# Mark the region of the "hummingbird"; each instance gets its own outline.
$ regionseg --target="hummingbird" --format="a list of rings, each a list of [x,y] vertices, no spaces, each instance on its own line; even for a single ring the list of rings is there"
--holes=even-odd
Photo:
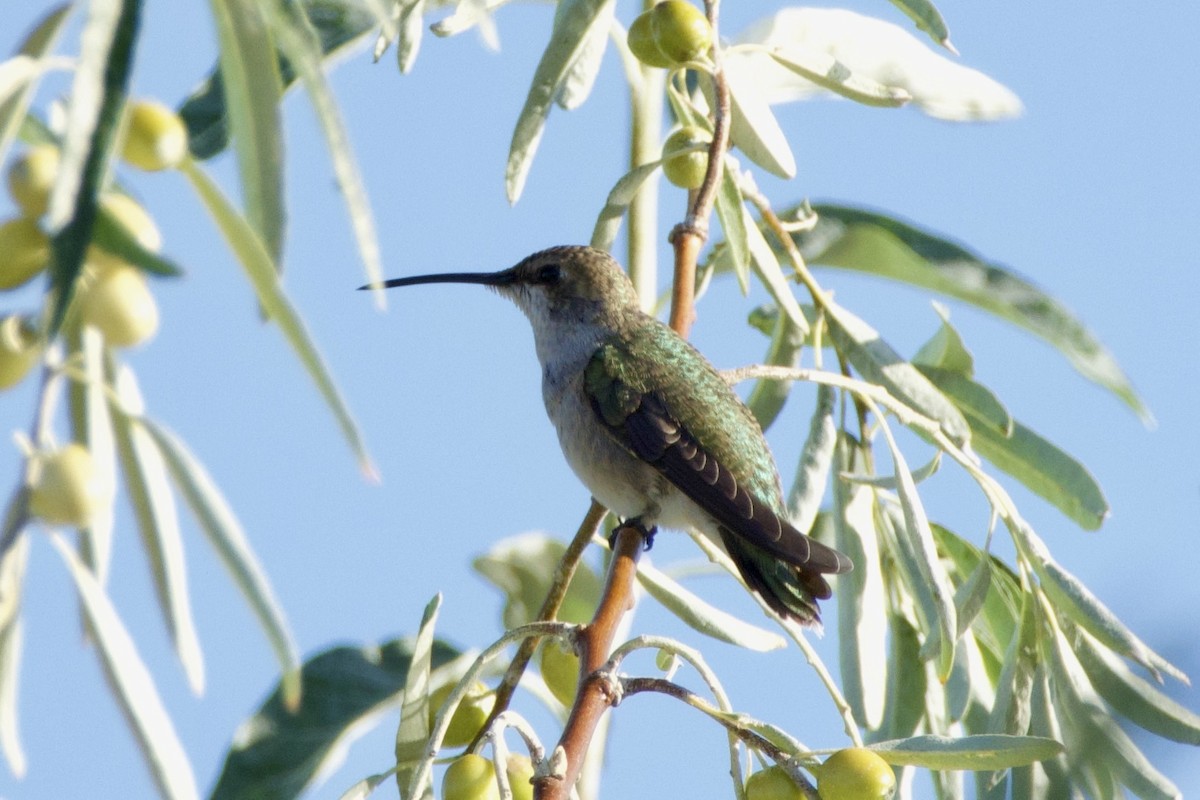
[[[510,268],[492,273],[442,273],[385,280],[383,288],[439,283],[483,284],[510,300],[529,318],[542,371],[542,395],[566,461],[594,498],[611,512],[653,535],[656,526],[700,531],[727,553],[746,584],[777,614],[806,625],[820,625],[818,601],[832,596],[825,576],[852,570],[850,558],[800,532],[788,521],[777,467],[755,416],[704,356],[675,331],[641,309],[635,289],[623,269],[607,252],[584,246],[558,246],[534,253]]]

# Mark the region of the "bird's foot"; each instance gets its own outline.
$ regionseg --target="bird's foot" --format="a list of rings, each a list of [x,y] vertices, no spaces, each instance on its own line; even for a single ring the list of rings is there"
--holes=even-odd
[[[615,549],[616,543],[617,535],[622,528],[632,528],[641,535],[644,541],[644,551],[648,551],[652,548],[654,538],[657,532],[657,526],[646,526],[640,517],[636,517],[623,521],[617,525],[609,534],[608,541],[611,549]]]

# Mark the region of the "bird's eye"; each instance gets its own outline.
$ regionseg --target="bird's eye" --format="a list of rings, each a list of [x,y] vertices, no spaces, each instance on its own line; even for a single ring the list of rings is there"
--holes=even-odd
[[[542,284],[556,284],[562,279],[562,270],[560,265],[556,264],[547,264],[542,266],[537,270],[536,277],[536,282]]]

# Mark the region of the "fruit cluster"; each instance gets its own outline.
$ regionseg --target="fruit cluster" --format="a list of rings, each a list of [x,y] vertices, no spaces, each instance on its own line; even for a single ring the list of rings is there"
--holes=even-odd
[[[158,309],[142,269],[94,244],[88,247],[71,308],[69,324],[95,328],[109,348],[127,348],[142,344],[154,336],[159,324]],[[12,160],[6,171],[6,186],[19,214],[0,223],[0,292],[23,287],[46,270],[52,259],[52,242],[43,224],[59,172],[61,156],[57,143],[37,143]],[[28,477],[30,513],[50,524],[85,527],[104,496],[101,473],[87,449],[73,442],[60,449],[46,449],[31,455]],[[123,124],[119,151],[124,161],[139,169],[156,171],[178,166],[187,156],[187,131],[178,116],[161,104],[142,101],[129,104]],[[46,343],[36,314],[11,313],[0,317],[0,391],[19,384],[41,360]],[[148,212],[127,194],[110,189],[99,197],[99,213],[118,225],[145,250],[155,253],[161,249],[161,236]]]

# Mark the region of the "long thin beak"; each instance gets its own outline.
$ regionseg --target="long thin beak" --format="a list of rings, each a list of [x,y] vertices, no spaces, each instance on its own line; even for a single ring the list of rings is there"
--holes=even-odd
[[[359,290],[368,290],[376,288],[389,288],[438,283],[455,283],[476,284],[492,286],[504,286],[512,283],[517,279],[514,270],[508,269],[499,272],[491,273],[449,273],[422,275],[391,279],[384,281],[380,284],[369,284],[359,287]]]

